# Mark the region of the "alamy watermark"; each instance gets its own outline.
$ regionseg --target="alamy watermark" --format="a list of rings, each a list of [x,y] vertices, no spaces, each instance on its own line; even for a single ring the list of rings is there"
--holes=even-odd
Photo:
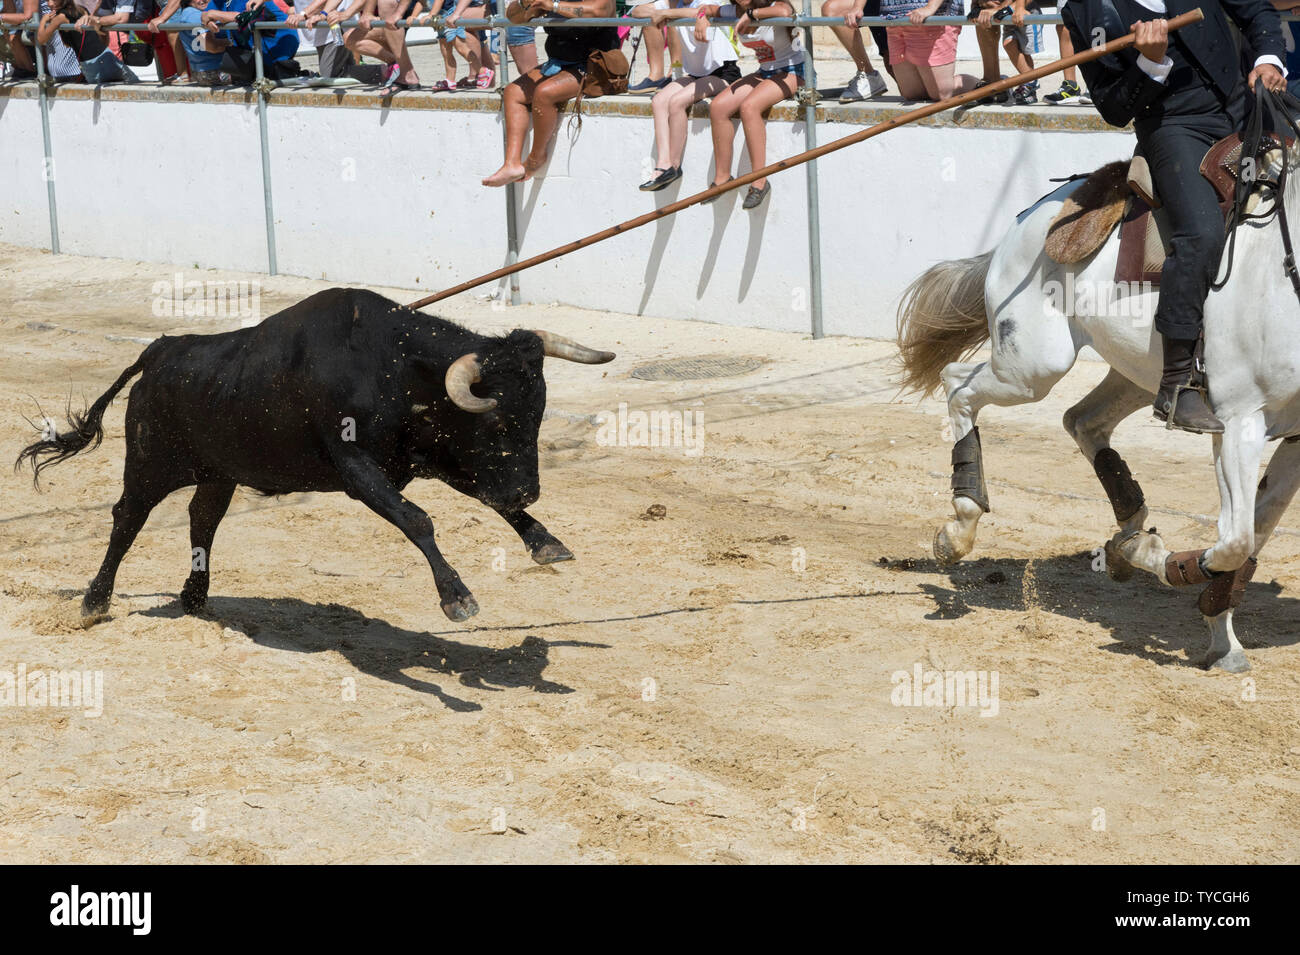
[[[40,707],[82,709],[85,716],[92,718],[101,716],[103,712],[103,671],[49,671],[36,669],[29,672],[25,663],[19,663],[14,670],[0,670],[0,707]]]
[[[932,707],[941,708],[966,707],[979,708],[981,717],[995,717],[999,710],[999,671],[958,671],[926,669],[918,661],[910,671],[904,670],[895,671],[891,676],[891,682],[894,686],[890,699],[895,706],[908,707]]]
[[[681,449],[686,456],[693,457],[700,455],[704,445],[704,429],[703,412],[699,410],[630,410],[626,402],[620,402],[616,411],[601,411],[594,417],[597,425],[596,443],[602,447],[644,447]]]
[[[239,319],[243,328],[260,323],[261,318],[260,300],[261,282],[254,280],[233,280],[225,281],[184,279],[183,273],[176,272],[170,282],[161,279],[153,284],[152,315],[162,318],[183,318],[189,320],[210,320]]]
[[[1044,283],[1045,298],[1043,306],[1045,314],[1083,315],[1114,318],[1131,318],[1143,325],[1151,324],[1153,316],[1153,302],[1142,297],[1157,293],[1158,287],[1149,281],[1136,282],[1105,280],[1076,280],[1074,273],[1067,273],[1063,281],[1053,279]]]

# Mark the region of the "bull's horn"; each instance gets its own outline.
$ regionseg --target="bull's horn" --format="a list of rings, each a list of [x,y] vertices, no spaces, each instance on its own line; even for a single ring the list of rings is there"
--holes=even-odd
[[[486,413],[497,407],[496,398],[480,398],[471,392],[470,386],[480,381],[481,373],[478,357],[475,353],[468,353],[455,360],[448,369],[445,378],[445,385],[449,398],[461,409],[471,413]]]
[[[600,364],[610,362],[616,357],[614,353],[601,351],[589,348],[563,336],[542,330],[533,330],[542,341],[545,355],[585,364]]]

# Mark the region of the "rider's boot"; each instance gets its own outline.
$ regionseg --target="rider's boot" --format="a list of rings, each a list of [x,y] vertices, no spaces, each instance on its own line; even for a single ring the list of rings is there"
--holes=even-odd
[[[1164,369],[1160,386],[1154,404],[1155,418],[1166,422],[1168,427],[1196,433],[1222,433],[1225,427],[1209,407],[1203,371],[1198,367],[1196,351],[1198,339],[1179,339],[1163,336]]]

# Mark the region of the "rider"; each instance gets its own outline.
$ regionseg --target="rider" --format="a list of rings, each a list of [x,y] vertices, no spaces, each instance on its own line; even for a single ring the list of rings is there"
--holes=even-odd
[[[1196,347],[1202,331],[1204,303],[1217,273],[1224,244],[1224,223],[1215,190],[1198,171],[1203,157],[1213,143],[1241,129],[1249,106],[1245,88],[1260,82],[1273,91],[1286,88],[1281,59],[1286,53],[1278,14],[1267,0],[1068,0],[1061,12],[1076,51],[1091,48],[1103,30],[1107,41],[1135,31],[1135,46],[1081,65],[1093,102],[1108,124],[1123,127],[1131,121],[1170,226],[1172,248],[1164,267],[1154,325],[1163,337],[1164,370],[1154,407],[1156,417],[1185,431],[1221,433],[1224,427],[1211,410],[1195,370]],[[1232,18],[1258,57],[1244,82],[1242,64],[1226,18]],[[1206,19],[1169,34],[1165,19],[1200,6]]]

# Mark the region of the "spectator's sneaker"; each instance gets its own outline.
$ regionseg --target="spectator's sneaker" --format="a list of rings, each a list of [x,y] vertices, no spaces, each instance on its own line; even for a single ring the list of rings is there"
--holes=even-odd
[[[233,78],[229,73],[216,71],[197,71],[192,74],[192,81],[194,85],[213,87],[218,86],[226,86],[233,85]]]
[[[666,78],[659,80],[654,80],[647,78],[628,87],[628,92],[637,92],[661,89],[670,81]]]
[[[1057,92],[1045,95],[1043,100],[1050,104],[1058,105],[1070,101],[1076,101],[1082,104],[1091,104],[1091,98],[1083,92],[1077,82],[1066,80],[1061,85]]]
[[[667,169],[655,169],[656,175],[639,186],[640,191],[658,191],[670,185],[682,177],[682,167],[672,167]]]
[[[840,103],[856,102],[878,97],[886,93],[888,88],[878,71],[869,73],[861,70],[853,78],[840,96]]]
[[[1031,82],[1015,88],[1011,95],[1011,99],[1012,105],[1021,106],[1031,105],[1038,102],[1037,87],[1037,82]]]

